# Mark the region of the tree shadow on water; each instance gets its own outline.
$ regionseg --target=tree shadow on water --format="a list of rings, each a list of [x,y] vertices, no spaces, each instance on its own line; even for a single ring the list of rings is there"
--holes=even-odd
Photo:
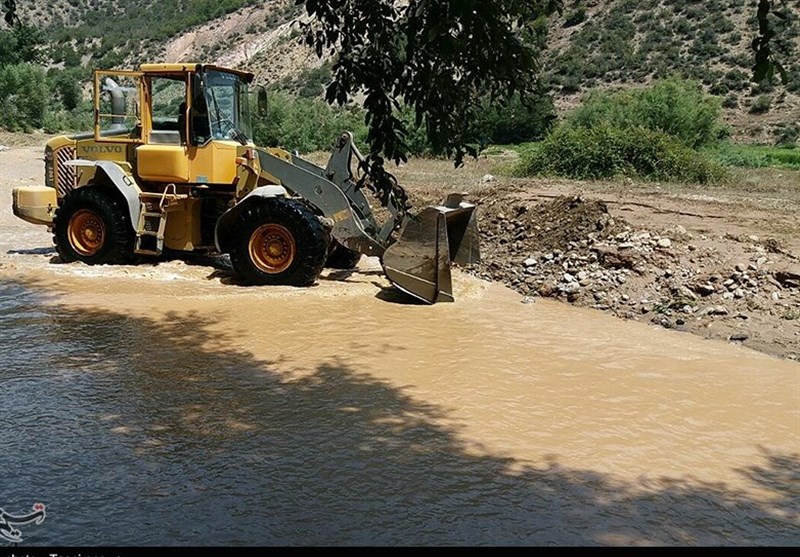
[[[442,426],[447,410],[415,398],[396,387],[355,369],[344,355],[333,356],[306,374],[285,374],[286,362],[262,360],[247,350],[210,315],[194,311],[178,312],[156,319],[126,316],[123,312],[47,304],[48,325],[32,331],[29,342],[61,347],[57,353],[43,353],[17,365],[41,370],[35,392],[26,394],[23,408],[14,408],[14,398],[0,399],[27,434],[28,446],[19,451],[19,486],[10,496],[38,492],[48,506],[48,520],[29,538],[31,543],[70,545],[517,545],[521,546],[702,545],[792,545],[798,541],[798,529],[797,456],[763,452],[765,464],[740,473],[775,496],[766,502],[722,485],[663,479],[642,487],[590,470],[561,467],[555,454],[546,468],[525,467],[508,457],[477,453],[465,445],[457,428]],[[85,355],[74,362],[63,355]]]

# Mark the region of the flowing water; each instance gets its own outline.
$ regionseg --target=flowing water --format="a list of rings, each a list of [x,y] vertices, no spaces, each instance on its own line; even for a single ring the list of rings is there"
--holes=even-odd
[[[0,294],[0,507],[11,513],[28,512],[35,501],[47,505],[45,522],[20,527],[27,545],[797,545],[800,540],[800,365],[738,347],[631,322],[545,300],[526,305],[511,291],[456,274],[456,303],[427,306],[403,303],[369,262],[357,273],[333,273],[311,289],[238,287],[213,267],[174,262],[151,266],[115,268],[52,264],[48,250],[33,250],[4,258]]]

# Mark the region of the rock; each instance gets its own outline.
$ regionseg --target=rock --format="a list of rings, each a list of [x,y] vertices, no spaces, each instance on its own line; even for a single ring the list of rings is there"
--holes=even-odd
[[[9,150],[9,147],[8,147],[4,145],[0,145],[0,152],[1,152]]]
[[[563,276],[563,280],[568,283],[572,283],[576,282],[576,277],[569,273],[564,273]]]
[[[744,297],[745,295],[745,293],[743,289],[739,288],[735,290],[734,290],[733,294],[735,298],[740,299]]]
[[[772,292],[771,295],[771,299],[776,302],[780,300],[780,294],[777,292]]]
[[[657,315],[650,321],[656,324],[668,329],[673,329],[674,325],[670,320],[670,319],[663,315]]]
[[[730,334],[729,340],[732,341],[744,341],[748,339],[749,335],[746,333],[735,333],[731,335]]]
[[[705,297],[714,293],[716,288],[707,283],[701,283],[693,286],[693,291],[700,295]]]
[[[737,272],[742,273],[746,271],[747,267],[746,265],[739,263],[741,264],[736,264],[735,269]]]
[[[776,270],[773,274],[775,278],[783,287],[794,288],[800,288],[800,267],[796,266],[791,266],[793,267]]]
[[[668,238],[662,238],[657,241],[657,246],[660,248],[667,248],[671,247],[672,241]]]
[[[607,247],[599,246],[592,249],[596,254],[601,265],[607,268],[616,269],[636,269],[638,262],[638,257],[635,251],[630,250],[620,251],[612,247]]]
[[[709,315],[728,315],[729,313],[728,309],[724,306],[720,305],[718,306],[714,306],[708,309],[706,313]]]
[[[577,282],[570,282],[560,286],[558,289],[567,294],[579,292],[581,288]]]
[[[527,295],[529,296],[525,296],[521,299],[521,303],[526,304],[535,303],[535,297],[531,296]]]
[[[557,291],[555,286],[552,282],[548,281],[540,285],[538,291],[539,295],[543,297],[551,297],[555,295]]]
[[[490,174],[485,174],[481,179],[481,183],[490,183],[495,181],[496,180],[494,176]]]
[[[749,235],[748,238],[751,242],[756,243],[760,242],[759,241],[759,237],[755,235]]]
[[[533,267],[533,266],[537,265],[537,259],[532,257],[527,259],[523,262],[523,265],[527,268]]]

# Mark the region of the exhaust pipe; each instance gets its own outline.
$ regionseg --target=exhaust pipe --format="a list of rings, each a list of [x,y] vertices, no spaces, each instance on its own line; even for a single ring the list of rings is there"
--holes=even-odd
[[[124,93],[124,89],[119,86],[115,81],[107,77],[102,90],[110,93],[112,106],[112,123],[115,128],[119,128],[124,127],[126,112],[126,106]]]
[[[475,205],[464,201],[465,193],[449,194],[441,206],[429,207],[417,214],[407,216],[403,221],[397,241],[386,250],[382,259],[384,273],[394,286],[412,296],[429,304],[454,301],[451,272],[451,264],[469,265],[480,261],[479,242]]]

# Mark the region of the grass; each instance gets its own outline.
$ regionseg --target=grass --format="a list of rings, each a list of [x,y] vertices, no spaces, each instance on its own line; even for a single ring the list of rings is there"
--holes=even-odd
[[[750,144],[737,144],[727,143],[708,151],[709,156],[721,165],[744,168],[775,168],[793,170],[800,170],[800,148],[789,148]]]

